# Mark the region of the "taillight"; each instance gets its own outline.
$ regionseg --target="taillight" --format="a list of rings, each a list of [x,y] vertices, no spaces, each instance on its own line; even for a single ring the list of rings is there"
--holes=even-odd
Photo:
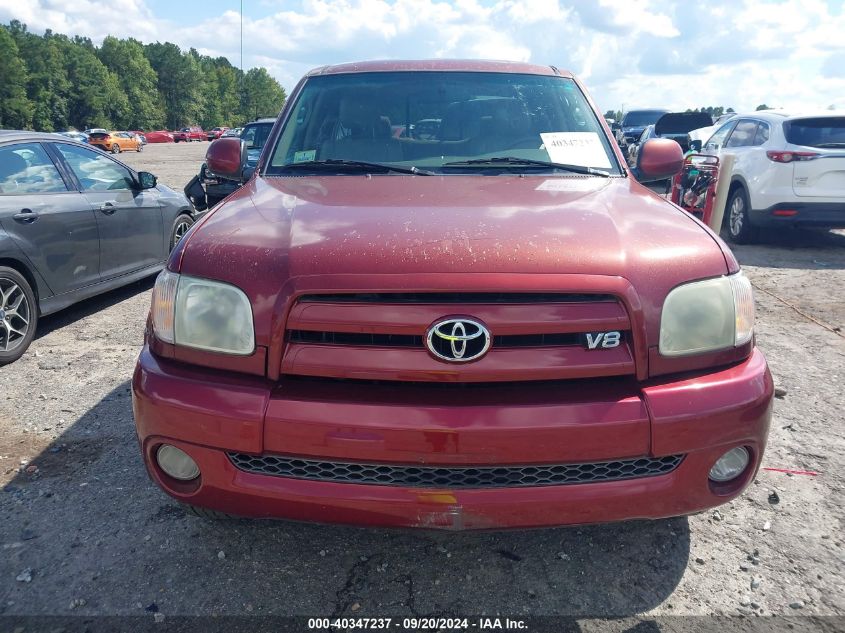
[[[780,151],[767,151],[766,154],[769,159],[775,162],[782,163],[789,163],[795,161],[808,161],[816,158],[821,154],[813,152]]]

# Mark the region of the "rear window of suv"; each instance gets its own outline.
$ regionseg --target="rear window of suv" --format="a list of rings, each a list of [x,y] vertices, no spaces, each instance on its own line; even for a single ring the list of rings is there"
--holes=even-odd
[[[824,147],[845,148],[845,116],[841,117],[822,117],[797,119],[784,122],[784,130],[787,142],[797,145],[824,148]]]

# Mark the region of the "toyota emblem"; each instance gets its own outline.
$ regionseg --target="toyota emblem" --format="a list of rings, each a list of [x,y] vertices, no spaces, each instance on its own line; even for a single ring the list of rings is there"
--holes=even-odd
[[[479,322],[470,318],[450,318],[435,322],[427,331],[426,342],[429,351],[439,359],[451,362],[467,362],[479,359],[489,350],[491,343],[491,336],[489,330]]]

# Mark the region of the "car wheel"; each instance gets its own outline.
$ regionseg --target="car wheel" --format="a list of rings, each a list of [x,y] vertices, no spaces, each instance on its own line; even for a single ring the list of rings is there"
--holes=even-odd
[[[170,251],[174,248],[194,223],[193,217],[185,213],[182,213],[175,219],[171,233],[170,246]]]
[[[0,365],[4,365],[15,361],[23,355],[33,339],[36,330],[38,319],[38,311],[34,293],[26,279],[15,269],[0,266]]]
[[[215,510],[199,507],[188,504],[182,504],[186,512],[187,513],[208,520],[238,520],[240,517]]]
[[[744,188],[738,186],[730,195],[726,206],[725,219],[727,226],[729,239],[736,244],[746,244],[756,242],[757,234],[757,230],[752,226],[750,221],[748,196]]]
[[[117,154],[121,152],[120,147],[119,145],[115,143],[116,144],[112,144],[111,148],[111,152],[114,154]]]
[[[137,152],[141,152],[143,149],[143,144],[139,144],[137,147]]]

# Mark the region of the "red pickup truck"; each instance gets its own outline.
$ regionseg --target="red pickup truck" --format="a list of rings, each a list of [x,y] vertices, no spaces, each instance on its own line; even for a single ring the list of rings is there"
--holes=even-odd
[[[206,133],[200,126],[193,126],[189,127],[184,127],[179,130],[173,132],[174,142],[178,142],[182,141],[184,142],[201,141],[206,140]]]
[[[325,67],[306,76],[295,88],[246,184],[209,212],[183,237],[156,283],[144,343],[133,378],[133,402],[138,438],[150,477],[167,492],[204,516],[282,517],[296,520],[457,530],[547,526],[685,515],[734,499],[752,481],[763,455],[771,416],[773,384],[764,356],[755,346],[752,289],[730,249],[708,228],[637,181],[666,179],[682,167],[682,149],[671,139],[646,141],[630,171],[604,120],[577,79],[553,67],[501,62],[435,60],[422,62],[384,61]],[[241,179],[248,160],[240,138],[221,138],[208,148],[208,168],[225,178]],[[439,118],[426,139],[392,134],[392,126]]]

